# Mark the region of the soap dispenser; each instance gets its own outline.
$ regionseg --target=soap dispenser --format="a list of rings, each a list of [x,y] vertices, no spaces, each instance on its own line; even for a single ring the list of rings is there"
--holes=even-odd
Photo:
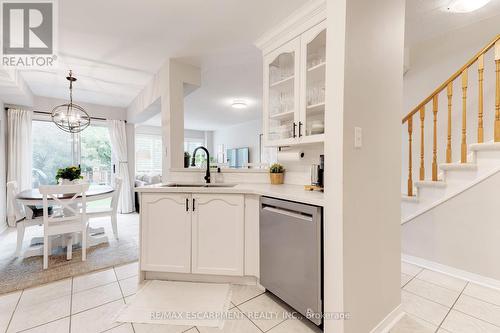
[[[217,170],[217,172],[215,176],[215,181],[213,182],[218,183],[222,183],[224,182],[224,178],[220,167],[218,167]]]

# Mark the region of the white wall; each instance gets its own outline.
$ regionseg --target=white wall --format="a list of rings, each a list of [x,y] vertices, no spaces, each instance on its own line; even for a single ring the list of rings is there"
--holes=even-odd
[[[224,144],[226,149],[236,148],[249,147],[250,163],[255,163],[259,162],[259,136],[262,132],[262,121],[259,119],[253,121],[242,123],[237,125],[214,131],[213,132],[213,148],[214,156],[216,156],[218,145]]]
[[[7,226],[6,219],[6,150],[7,152],[6,143],[7,113],[4,109],[4,105],[2,101],[0,101],[0,190],[0,232],[4,230]]]
[[[402,111],[402,116],[409,112],[461,67],[499,33],[498,26],[500,15],[488,19],[448,33],[410,47],[410,69],[404,77],[404,107]],[[494,90],[495,80],[494,62],[492,50],[485,58],[484,107],[484,138],[486,142],[493,139],[494,102],[495,94]],[[477,66],[473,65],[469,72],[469,80],[467,112],[468,143],[477,143],[478,105],[478,81]],[[452,140],[453,162],[460,161],[460,153],[462,118],[462,99],[461,82],[459,78],[455,83],[453,92],[452,131]],[[437,163],[444,163],[447,137],[447,97],[445,91],[439,95]],[[431,174],[432,152],[432,102],[426,106],[425,131],[425,161],[426,177],[430,178]],[[413,120],[414,133],[413,142],[413,178],[418,179],[420,150],[420,121],[417,114]],[[408,140],[406,124],[402,129],[403,143],[403,155],[402,192],[406,193],[406,183],[408,176]]]
[[[403,88],[403,65],[405,2],[401,0],[328,0],[327,71],[326,119],[325,162],[326,171],[325,250],[325,312],[350,312],[350,320],[330,320],[325,323],[325,332],[355,333],[371,331],[400,305],[400,185],[401,137],[400,128]],[[354,149],[354,129],[357,125],[363,129],[363,148]]]
[[[498,255],[500,251],[500,233],[498,207],[500,207],[500,198],[497,193],[500,186],[500,172],[484,181],[407,223],[402,226],[402,250],[404,254],[410,255],[486,277],[500,280],[500,265],[498,265]]]

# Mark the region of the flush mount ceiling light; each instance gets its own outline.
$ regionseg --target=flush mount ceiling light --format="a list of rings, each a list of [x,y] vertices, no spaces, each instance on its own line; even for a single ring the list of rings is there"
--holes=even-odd
[[[447,9],[451,12],[456,13],[467,13],[472,12],[479,9],[483,7],[491,1],[492,0],[455,0],[450,3],[450,4]]]
[[[57,106],[52,110],[51,115],[52,120],[58,127],[64,131],[71,133],[77,133],[82,131],[89,126],[90,122],[90,118],[88,114],[82,107],[78,105],[73,103],[72,94],[73,84],[77,79],[72,76],[72,72],[70,69],[69,74],[66,78],[69,82],[70,99],[69,103]]]
[[[231,105],[233,108],[238,109],[243,109],[247,107],[247,103],[245,101],[241,100],[235,100]]]

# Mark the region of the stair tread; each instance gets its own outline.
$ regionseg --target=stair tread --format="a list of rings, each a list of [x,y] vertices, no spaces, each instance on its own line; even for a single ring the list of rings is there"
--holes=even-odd
[[[489,142],[487,143],[481,143],[471,144],[470,146],[470,150],[475,151],[483,151],[500,150],[500,142]]]
[[[409,202],[416,202],[420,201],[418,200],[418,196],[414,195],[415,196],[410,196],[402,194],[402,201]]]
[[[443,170],[476,170],[477,168],[477,164],[473,163],[444,163],[439,165],[439,168]]]

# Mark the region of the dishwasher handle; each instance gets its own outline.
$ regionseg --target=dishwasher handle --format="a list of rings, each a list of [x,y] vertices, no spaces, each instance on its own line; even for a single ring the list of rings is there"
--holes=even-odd
[[[313,217],[309,215],[304,215],[297,212],[295,212],[288,210],[273,207],[269,206],[266,206],[262,208],[265,212],[266,211],[273,213],[287,216],[292,218],[299,219],[304,221],[311,222],[313,221]]]

